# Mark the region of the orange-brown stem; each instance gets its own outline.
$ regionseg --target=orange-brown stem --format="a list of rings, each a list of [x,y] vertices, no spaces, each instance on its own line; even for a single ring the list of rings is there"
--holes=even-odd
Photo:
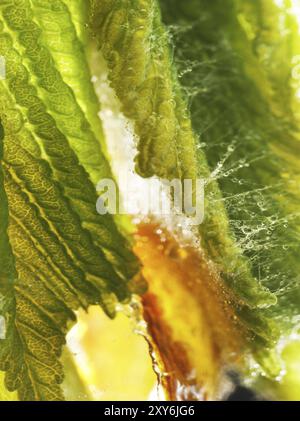
[[[155,224],[143,224],[138,227],[136,238],[135,252],[140,259],[143,265],[142,273],[149,285],[148,291],[142,298],[144,317],[147,323],[149,335],[162,372],[161,381],[170,400],[200,400],[213,399],[217,394],[224,367],[229,364],[237,364],[243,342],[241,330],[230,303],[230,295],[213,269],[199,251],[191,245],[185,246],[180,245],[170,233]]]

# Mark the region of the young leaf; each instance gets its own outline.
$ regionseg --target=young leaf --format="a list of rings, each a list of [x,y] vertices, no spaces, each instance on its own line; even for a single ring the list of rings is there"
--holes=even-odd
[[[0,114],[4,130],[4,138],[1,125],[1,212],[1,313],[5,326],[5,335],[0,341],[0,368],[6,371],[6,385],[9,391],[17,389],[21,400],[63,400],[60,384],[64,377],[59,359],[69,321],[75,321],[74,311],[80,306],[86,308],[90,304],[98,303],[113,317],[116,299],[125,300],[131,295],[126,283],[138,271],[138,265],[125,238],[119,232],[112,217],[108,215],[101,217],[96,213],[97,196],[94,184],[100,176],[110,176],[111,172],[98,140],[99,130],[96,105],[86,100],[85,95],[94,96],[88,72],[83,75],[82,86],[78,90],[76,69],[80,66],[87,70],[83,49],[65,3],[61,1],[50,2],[21,0],[17,2],[5,1],[0,4],[0,55],[4,57],[6,65],[6,79],[0,82]],[[58,62],[59,51],[65,55],[64,42],[54,42],[49,30],[43,27],[47,21],[55,22],[58,18],[67,26],[72,37],[72,58],[67,76]],[[85,110],[80,107],[83,101],[87,101]],[[52,31],[61,30],[53,26]]]
[[[195,131],[202,136],[200,146],[205,153],[214,178],[218,181],[228,217],[230,229],[250,268],[253,278],[276,296],[276,301],[262,303],[261,309],[249,308],[237,309],[238,313],[258,336],[252,345],[260,361],[271,374],[276,373],[266,359],[268,347],[272,348],[272,341],[278,339],[278,335],[286,335],[296,324],[300,305],[298,268],[299,240],[299,192],[296,187],[299,180],[299,170],[292,157],[299,154],[299,145],[295,128],[273,110],[280,97],[270,99],[266,93],[268,82],[260,62],[253,52],[251,44],[238,19],[236,2],[228,1],[225,10],[222,2],[196,1],[191,0],[181,4],[174,0],[161,0],[164,22],[174,27],[175,57],[183,75],[181,82],[187,92],[193,92],[191,99],[191,116]],[[215,226],[207,219],[201,230],[204,240],[205,247],[221,267],[224,277],[234,289],[241,290],[245,273],[242,265],[233,266],[227,247],[221,249],[218,234],[207,235],[208,232],[216,232]],[[184,72],[185,63],[193,63],[193,72]],[[267,324],[262,330],[259,326],[258,317]],[[274,8],[273,1],[263,3],[265,7]],[[205,14],[194,15],[196,10],[206,10]],[[207,213],[211,212],[212,205],[208,206]],[[274,332],[270,327],[271,322],[274,326]]]
[[[268,91],[269,81],[261,62],[253,52],[251,42],[238,18],[237,1],[222,1],[196,0],[126,1],[92,0],[91,24],[100,48],[108,63],[110,82],[122,104],[124,114],[133,121],[138,141],[137,171],[144,176],[157,175],[172,179],[175,175],[184,178],[202,177],[206,180],[205,219],[199,230],[202,250],[233,294],[231,305],[244,331],[248,346],[266,374],[276,377],[281,368],[273,353],[280,337],[288,335],[296,324],[299,313],[299,208],[299,193],[296,188],[300,173],[292,156],[299,154],[299,144],[293,128],[274,112],[275,97],[271,99]],[[270,0],[270,8],[275,7]],[[162,12],[161,18],[158,3]]]
[[[159,7],[156,0],[123,1],[119,0],[92,0],[90,16],[91,26],[108,65],[110,72],[109,78],[111,83],[122,103],[122,110],[127,117],[133,120],[136,134],[139,142],[138,147],[139,153],[136,159],[139,173],[144,176],[150,176],[154,174],[167,178],[175,177],[184,178],[195,178],[196,172],[195,141],[192,132],[188,111],[180,93],[180,87],[176,80],[176,73],[171,64],[171,56],[168,44],[168,36],[161,24]]]

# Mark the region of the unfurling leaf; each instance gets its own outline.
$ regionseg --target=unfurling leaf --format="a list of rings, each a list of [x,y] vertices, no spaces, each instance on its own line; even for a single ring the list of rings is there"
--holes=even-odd
[[[20,400],[62,400],[63,367],[60,358],[67,331],[76,318],[75,310],[99,303],[109,316],[114,317],[117,302],[128,302],[143,275],[149,283],[148,293],[140,287],[142,312],[147,325],[147,335],[163,375],[162,383],[172,399],[210,399],[216,397],[223,372],[232,367],[238,370],[248,381],[261,375],[270,383],[283,372],[279,348],[298,329],[300,309],[299,243],[299,140],[299,78],[296,61],[300,53],[299,25],[291,14],[291,0],[285,0],[285,8],[273,0],[2,0],[0,6],[0,57],[5,66],[0,85],[0,367],[5,373],[5,386],[10,391],[17,390]],[[182,215],[183,229],[171,231],[165,218],[148,216],[137,228],[135,243],[113,215],[98,215],[96,211],[97,194],[95,186],[100,179],[114,178],[111,167],[118,154],[107,145],[99,115],[101,106],[92,81],[97,80],[97,59],[105,70],[111,94],[120,106],[123,121],[132,127],[136,150],[136,177],[187,180],[203,179],[205,187],[204,222],[192,229],[187,215]],[[189,242],[183,234],[187,225]]]
[[[281,337],[288,336],[297,325],[299,310],[299,188],[299,168],[294,156],[299,154],[299,130],[291,110],[287,118],[287,105],[274,89],[284,78],[276,73],[282,64],[266,66],[263,51],[268,26],[263,24],[269,10],[278,18],[273,24],[275,34],[281,31],[282,21],[291,37],[299,41],[296,22],[270,0],[260,2],[234,1],[187,0],[135,1],[93,0],[92,4],[91,23],[95,38],[107,62],[109,70],[108,77],[120,101],[124,114],[133,121],[138,142],[137,171],[143,176],[155,175],[171,179],[175,177],[186,178],[201,177],[205,179],[205,219],[199,230],[200,248],[212,273],[220,277],[224,286],[230,292],[230,305],[236,318],[232,325],[240,324],[240,333],[264,375],[274,378],[281,372],[282,366],[277,354],[277,346]],[[287,65],[284,76],[287,101],[296,95],[292,90],[292,53],[287,49]],[[271,33],[268,43],[274,48],[274,38]],[[245,367],[254,365],[250,359],[246,362]],[[160,300],[160,291],[157,287],[156,292]],[[251,24],[254,35],[249,34]]]

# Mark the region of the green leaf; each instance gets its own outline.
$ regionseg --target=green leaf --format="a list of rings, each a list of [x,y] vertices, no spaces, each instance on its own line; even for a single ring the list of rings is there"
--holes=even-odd
[[[258,339],[251,344],[266,370],[272,371],[266,356],[268,351],[281,335],[286,336],[297,323],[300,302],[299,284],[299,193],[297,186],[299,179],[299,169],[292,156],[299,156],[299,144],[294,127],[275,111],[275,105],[281,97],[271,97],[265,92],[268,86],[265,70],[253,52],[251,43],[237,18],[236,2],[228,0],[226,10],[222,2],[188,1],[180,5],[175,1],[161,1],[164,21],[174,28],[175,55],[177,63],[183,75],[181,81],[187,92],[195,91],[190,96],[191,114],[194,130],[201,135],[200,147],[204,151],[213,174],[220,187],[232,235],[247,261],[254,279],[275,295],[277,300],[265,304],[266,309],[236,309],[256,334]],[[201,230],[205,243],[205,247],[220,266],[227,279],[229,273],[231,286],[243,289],[244,268],[238,264],[234,267],[227,248],[220,248],[220,234],[207,237],[207,231],[216,232],[215,225],[207,219]],[[193,70],[190,74],[184,72],[187,63],[193,63]],[[196,2],[199,8],[207,13],[195,15]],[[264,6],[274,7],[273,2],[269,0]],[[263,323],[261,330],[257,322],[258,316]],[[269,44],[276,45],[274,39]],[[286,97],[286,109],[289,104]],[[270,374],[276,374],[275,368]],[[199,88],[199,80],[203,81]],[[215,197],[211,196],[212,204]]]
[[[199,229],[202,250],[233,294],[232,305],[237,317],[244,327],[249,349],[259,363],[264,374],[275,378],[281,369],[281,364],[277,357],[276,347],[282,337],[288,336],[297,323],[300,303],[299,288],[299,192],[299,170],[294,156],[299,156],[299,142],[293,125],[276,112],[281,94],[272,96],[272,83],[277,85],[276,72],[271,76],[266,75],[266,68],[253,49],[252,41],[243,25],[237,7],[250,2],[198,0],[163,0],[159,1],[130,0],[126,1],[92,0],[91,27],[108,64],[110,82],[122,104],[124,114],[133,121],[138,141],[137,171],[144,176],[156,175],[168,178],[188,178],[203,177],[206,181],[205,220]],[[274,12],[274,4],[271,0],[263,3]],[[288,29],[294,23],[287,20]],[[268,43],[274,45],[274,39]]]
[[[4,384],[4,373],[2,372],[0,372],[0,401],[18,401],[17,393],[15,392],[9,392],[6,388]]]
[[[0,115],[4,129],[4,136],[1,125],[1,203],[0,211],[1,233],[0,239],[1,259],[1,313],[5,326],[5,338],[0,339],[0,368],[6,371],[6,388],[11,391],[17,389],[21,400],[63,400],[60,384],[63,380],[63,370],[59,360],[66,333],[71,322],[75,320],[74,310],[80,307],[87,308],[89,304],[99,303],[109,315],[113,316],[117,299],[123,301],[129,298],[130,292],[127,283],[139,269],[127,240],[121,235],[111,215],[100,217],[96,212],[97,195],[95,185],[99,178],[111,176],[109,165],[101,147],[102,130],[97,115],[98,109],[83,48],[70,14],[64,1],[22,1],[5,1],[0,4],[0,54],[6,61],[6,79],[0,82]],[[68,65],[64,67],[62,57],[69,54]],[[61,27],[67,32],[62,43]]]
[[[191,131],[191,125],[186,105],[180,93],[181,89],[176,80],[176,71],[170,64],[171,55],[168,44],[168,35],[161,25],[160,14],[157,2],[152,0],[121,1],[107,0],[102,1],[94,0],[91,3],[91,28],[95,35],[110,71],[109,78],[114,89],[122,104],[122,110],[127,117],[133,120],[138,142],[139,153],[136,159],[139,173],[144,176],[158,175],[164,177],[194,178],[196,174],[196,166],[195,141]]]
[[[299,116],[295,99],[293,60],[299,52],[299,36],[294,19],[271,0],[92,0],[88,2],[67,0],[3,0],[0,5],[0,54],[6,62],[6,79],[0,81],[0,351],[0,369],[6,371],[5,384],[8,391],[17,390],[20,400],[62,400],[63,371],[60,358],[67,330],[76,319],[74,311],[98,302],[109,316],[114,316],[116,302],[130,299],[130,281],[139,270],[139,265],[132,253],[130,244],[120,231],[113,217],[96,215],[96,186],[98,179],[112,177],[101,124],[98,117],[99,105],[92,83],[86,55],[94,46],[88,36],[91,30],[107,63],[110,83],[121,103],[124,115],[133,122],[138,147],[137,170],[144,177],[157,176],[169,179],[205,179],[205,220],[197,232],[203,254],[213,272],[219,274],[230,295],[230,303],[247,344],[243,368],[253,373],[253,356],[262,375],[274,379],[280,372],[282,363],[278,355],[278,344],[289,336],[298,325],[300,301],[299,274]]]

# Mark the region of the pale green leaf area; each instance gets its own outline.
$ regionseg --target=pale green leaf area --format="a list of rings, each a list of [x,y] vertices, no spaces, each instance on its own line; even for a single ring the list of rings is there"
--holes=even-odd
[[[284,372],[282,376],[278,382],[270,382],[270,380],[265,378],[260,378],[257,386],[259,390],[267,395],[271,399],[287,400],[300,401],[300,363],[299,359],[300,345],[299,339],[291,341],[282,351],[282,356],[284,363]]]
[[[16,392],[9,392],[5,386],[5,384],[4,380],[5,374],[2,372],[0,372],[0,401],[18,401],[18,397]]]

